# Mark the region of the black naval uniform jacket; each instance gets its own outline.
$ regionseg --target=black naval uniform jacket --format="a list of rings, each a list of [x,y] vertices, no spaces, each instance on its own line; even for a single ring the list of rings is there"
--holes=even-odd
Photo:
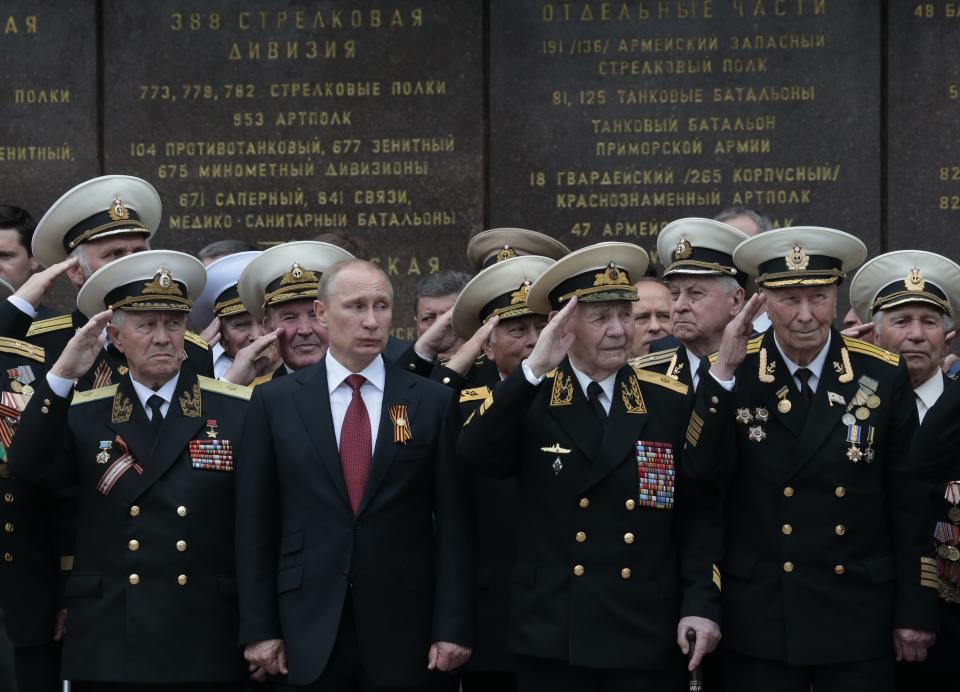
[[[77,330],[86,324],[88,318],[76,308],[69,314],[33,321],[9,301],[0,301],[0,330],[3,336],[27,341],[45,349],[47,370],[53,365]],[[117,383],[128,370],[125,357],[116,348],[106,347],[101,353],[89,371],[77,381],[76,390],[82,391]],[[214,378],[212,354],[207,343],[197,335],[188,330],[184,343],[185,359],[182,364],[198,375]]]
[[[325,360],[255,388],[246,420],[238,469],[237,557],[240,600],[240,644],[282,637],[285,642],[290,684],[308,685],[324,672],[340,626],[341,612],[349,590],[352,600],[361,659],[366,673],[379,686],[423,685],[428,678],[426,658],[430,645],[437,640],[472,646],[473,549],[466,512],[467,489],[454,457],[458,420],[452,393],[440,385],[386,363],[385,390],[378,434],[364,494],[356,516],[348,500],[330,406]],[[401,426],[413,433],[408,441],[396,441]],[[389,410],[393,409],[403,416],[404,427],[394,423]]]
[[[720,575],[715,566],[720,550],[719,505],[715,497],[682,478],[664,479],[660,497],[649,501],[651,463],[639,461],[643,450],[661,450],[661,463],[678,472],[687,389],[670,378],[624,366],[617,374],[612,405],[603,431],[567,360],[537,385],[529,384],[520,366],[485,399],[463,427],[457,453],[465,463],[483,473],[516,479],[520,499],[511,603],[512,647],[515,654],[565,661],[571,665],[602,669],[665,669],[683,665],[675,639],[678,619],[695,614],[719,622]]]
[[[22,417],[11,453],[11,466],[16,477],[39,488],[58,488],[74,484],[79,499],[74,569],[66,587],[68,625],[63,655],[63,675],[70,680],[168,683],[242,680],[246,668],[237,645],[237,604],[233,545],[234,487],[234,455],[249,389],[199,376],[184,368],[155,443],[146,414],[127,375],[109,387],[74,394],[72,402],[55,395],[43,378]]]
[[[629,364],[633,367],[653,371],[670,377],[686,385],[692,394],[693,373],[686,349],[682,344],[663,350],[654,352],[632,359]]]
[[[8,437],[16,432],[19,418],[32,390],[38,386],[44,372],[42,349],[23,342],[0,338],[0,427],[0,453],[0,583],[0,607],[6,614],[6,626],[14,645],[18,647],[52,644],[54,619],[58,604],[58,582],[65,537],[62,522],[63,506],[51,496],[32,487],[10,474]],[[20,369],[11,376],[9,370]]]
[[[748,342],[747,355],[735,372],[735,388],[728,392],[709,373],[710,360],[704,360],[682,461],[689,474],[700,479],[722,479],[727,481],[724,572],[724,645],[739,654],[797,665],[817,665],[890,657],[894,627],[936,630],[936,593],[928,573],[933,567],[924,489],[907,467],[906,454],[918,422],[908,375],[898,356],[873,345],[832,332],[827,355],[808,416],[804,418],[801,396],[776,345],[772,329]],[[853,403],[865,375],[877,382],[875,399],[867,405]],[[849,409],[860,429],[852,431],[840,420]]]

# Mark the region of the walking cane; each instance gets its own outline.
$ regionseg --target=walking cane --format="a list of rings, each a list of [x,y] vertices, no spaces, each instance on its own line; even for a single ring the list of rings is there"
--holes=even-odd
[[[701,665],[699,665],[690,672],[689,687],[689,692],[703,692],[702,672]],[[688,629],[685,636],[689,644],[689,656],[693,658],[696,640],[696,634],[694,630]]]

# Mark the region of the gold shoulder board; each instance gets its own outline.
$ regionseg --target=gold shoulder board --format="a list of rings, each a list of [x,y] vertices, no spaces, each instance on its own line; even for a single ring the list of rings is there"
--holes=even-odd
[[[686,395],[688,391],[688,386],[670,377],[652,371],[634,368],[634,372],[638,380],[647,382],[661,386],[682,394]]]
[[[67,314],[32,322],[26,334],[28,337],[73,327],[72,314]]]
[[[191,331],[187,330],[185,333],[185,340],[190,342],[206,350],[209,350],[209,344],[197,334]]]
[[[112,385],[82,392],[75,391],[70,405],[76,405],[114,397],[118,388],[118,384]]]
[[[678,351],[679,347],[675,347],[670,349],[654,352],[643,356],[639,356],[630,360],[629,365],[634,368],[641,368],[668,363],[672,358],[674,354]]]
[[[459,403],[464,403],[466,402],[485,399],[490,393],[490,389],[486,386],[465,389],[460,392]]]
[[[0,352],[23,356],[41,363],[45,360],[44,348],[18,340],[4,337],[0,337]]]
[[[763,336],[762,334],[752,338],[747,342],[746,353],[749,354],[755,353],[759,351],[762,343]],[[708,359],[711,364],[715,363],[718,357],[718,351],[709,355]]]
[[[208,391],[246,400],[250,400],[252,393],[252,388],[221,380],[217,380],[200,375],[197,375],[201,390]]]
[[[894,365],[898,365],[901,357],[897,354],[870,343],[855,338],[844,336],[843,339],[845,345],[849,351],[868,355]]]

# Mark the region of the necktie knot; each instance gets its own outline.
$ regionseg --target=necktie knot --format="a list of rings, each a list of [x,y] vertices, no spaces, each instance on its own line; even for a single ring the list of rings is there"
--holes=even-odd
[[[357,374],[350,374],[346,379],[347,384],[352,388],[354,392],[359,392],[362,386],[366,382],[366,378],[364,376]]]
[[[158,417],[162,418],[161,408],[164,402],[163,398],[157,395],[152,395],[148,398],[147,402],[152,414],[152,418]]]
[[[801,385],[800,388],[801,395],[808,406],[812,403],[814,395],[812,389],[809,384],[809,381],[813,374],[811,370],[805,367],[797,369],[794,373]]]
[[[599,383],[595,381],[591,381],[587,388],[588,398],[591,400],[598,400],[603,390]]]

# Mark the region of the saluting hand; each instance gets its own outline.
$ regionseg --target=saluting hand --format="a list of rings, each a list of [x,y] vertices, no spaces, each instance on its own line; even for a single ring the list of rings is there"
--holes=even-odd
[[[753,320],[764,310],[765,296],[759,293],[752,296],[735,318],[729,322],[724,330],[717,360],[710,366],[710,372],[718,379],[722,381],[732,380],[735,369],[745,359],[747,343],[753,332]]]
[[[213,346],[221,340],[221,322],[219,317],[215,317],[201,333],[200,336],[208,345]]]
[[[269,356],[266,352],[276,344],[283,329],[278,329],[262,335],[245,347],[239,350],[231,366],[223,376],[224,380],[238,385],[248,386],[258,375]]]
[[[76,258],[70,258],[31,275],[14,294],[30,303],[34,309],[38,308],[45,295],[50,289],[57,278],[68,270],[76,266],[80,260]]]
[[[436,360],[438,354],[447,352],[455,345],[458,338],[452,327],[452,321],[453,307],[438,317],[417,340],[414,346],[416,353],[430,360]]]
[[[575,339],[575,335],[569,330],[569,325],[577,304],[577,299],[575,295],[562,310],[554,314],[539,336],[537,343],[526,362],[534,375],[539,378],[559,364],[567,354]]]
[[[851,326],[839,332],[844,336],[860,339],[862,339],[874,329],[874,321],[869,322]]]
[[[444,365],[462,376],[466,376],[472,365],[477,359],[482,351],[483,346],[499,321],[499,317],[493,317],[480,327],[468,340],[464,342],[454,355]]]
[[[92,366],[103,347],[106,337],[102,332],[113,315],[113,310],[106,310],[95,315],[70,339],[61,355],[50,370],[51,374],[68,379],[75,380],[85,374]]]

